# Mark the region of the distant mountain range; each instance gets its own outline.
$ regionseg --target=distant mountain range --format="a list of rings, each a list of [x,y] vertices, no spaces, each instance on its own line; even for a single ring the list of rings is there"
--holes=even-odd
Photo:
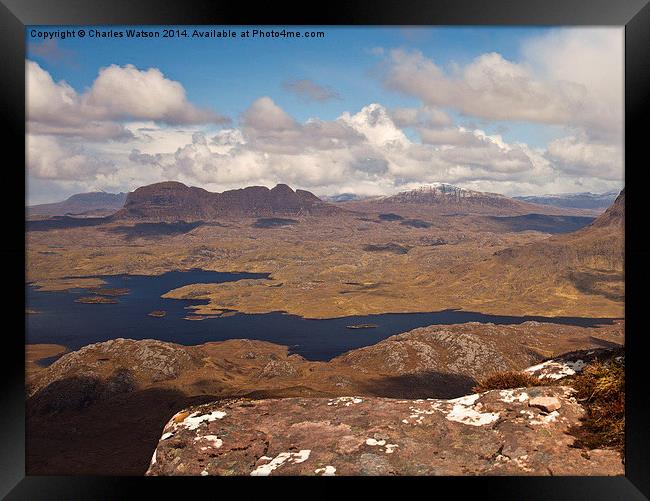
[[[352,193],[340,193],[342,194],[331,195],[319,197],[323,200],[327,202],[335,202],[333,203],[360,200],[367,197],[365,197]]]
[[[92,192],[88,193],[76,194],[61,202],[34,205],[27,208],[29,217],[40,216],[63,216],[67,215],[82,216],[102,216],[111,214],[122,208],[127,198],[127,193],[120,193],[116,194],[103,192]]]
[[[388,212],[393,211],[423,215],[435,213],[440,215],[475,214],[498,216],[513,216],[527,214],[569,215],[596,215],[612,204],[617,194],[613,192],[598,194],[586,193],[562,195],[506,197],[500,194],[474,191],[443,183],[437,183],[389,196],[362,197],[350,192],[319,198],[312,193],[301,189],[294,190],[285,184],[278,184],[272,189],[262,186],[254,186],[217,193],[173,181],[168,181],[140,187],[131,193],[117,193],[93,192],[74,195],[62,202],[29,206],[27,215],[31,218],[62,216],[110,216],[114,219],[130,219],[168,221],[214,220],[226,216],[264,217],[269,216],[330,215],[346,210],[362,212]]]
[[[600,194],[596,194],[588,192],[565,194],[553,194],[537,196],[517,196],[513,198],[530,203],[555,206],[558,207],[588,209],[600,209],[604,210],[612,204],[619,193],[618,189]]]

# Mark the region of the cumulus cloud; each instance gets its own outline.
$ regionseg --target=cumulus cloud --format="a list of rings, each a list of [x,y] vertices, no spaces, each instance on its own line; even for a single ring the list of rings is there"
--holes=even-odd
[[[73,146],[62,144],[55,138],[46,136],[28,135],[26,139],[27,159],[27,167],[31,176],[39,179],[64,180],[92,179],[99,174],[105,174],[115,170],[115,165],[108,160],[102,158],[80,146]]]
[[[587,96],[585,121],[597,129],[591,134],[609,130],[617,134],[622,130],[624,102],[624,45],[623,28],[597,27],[589,28],[557,29],[525,41],[522,48],[525,64],[542,80],[570,82],[585,87]]]
[[[130,64],[122,67],[114,65],[101,69],[89,92],[83,98],[86,105],[105,117],[115,119],[128,119],[132,118],[158,121],[171,124],[213,123],[223,123],[229,121],[212,111],[198,108],[187,100],[185,89],[180,83],[166,78],[158,68],[140,70]]]
[[[392,120],[389,112],[379,104],[371,104],[353,114],[344,113],[333,121],[309,120],[300,124],[267,97],[252,104],[244,115],[241,129],[224,129],[211,138],[196,133],[187,144],[168,154],[145,154],[135,149],[129,156],[133,168],[149,168],[156,180],[177,179],[216,190],[228,189],[250,184],[273,184],[283,182],[324,194],[345,190],[368,195],[390,193],[426,183],[441,181],[479,188],[482,183],[498,192],[513,191],[524,182],[536,187],[538,192],[564,175],[546,155],[521,144],[508,144],[499,135],[489,135],[482,131],[448,127],[439,129],[437,140],[430,143],[411,141]],[[267,114],[278,119],[269,121],[263,119]]]
[[[149,120],[170,124],[188,124],[225,123],[229,120],[212,111],[199,108],[189,102],[181,83],[167,79],[158,69],[140,70],[129,64],[123,67],[113,65],[101,69],[92,86],[85,92],[80,94],[65,81],[55,82],[51,75],[36,62],[28,60],[26,64],[26,83],[27,125],[29,133],[74,136],[92,140],[107,139],[124,139],[130,136],[122,122],[132,120]]]
[[[389,114],[392,120],[400,128],[417,126],[424,127],[433,127],[451,125],[452,121],[448,114],[441,110],[429,107],[413,108],[406,108],[402,107],[389,110]]]
[[[257,99],[240,115],[239,123],[223,127],[226,119],[190,103],[181,84],[165,77],[159,70],[113,65],[102,69],[90,89],[80,93],[64,81],[57,82],[34,61],[27,61],[28,173],[38,183],[51,182],[55,187],[68,186],[127,191],[145,184],[171,179],[217,191],[254,184],[271,186],[281,181],[323,195],[347,192],[369,195],[388,194],[433,182],[445,182],[472,189],[512,195],[578,191],[603,191],[619,188],[623,178],[622,113],[622,38],[620,30],[580,29],[551,31],[522,45],[521,59],[513,62],[494,52],[482,54],[467,64],[446,69],[417,51],[374,50],[383,61],[380,74],[386,87],[420,100],[415,106],[388,108],[376,103],[340,113],[336,119],[297,120],[266,95]],[[493,130],[496,122],[515,130],[519,120],[552,130],[555,138],[544,147],[534,148],[479,129]],[[311,101],[329,101],[316,83],[301,81],[288,82],[291,91]],[[460,113],[479,124],[459,126],[451,117]]]
[[[282,86],[285,90],[294,94],[305,100],[321,102],[325,102],[340,98],[339,94],[332,88],[328,86],[322,86],[309,79],[286,80]]]
[[[110,150],[105,143],[100,149],[82,148],[59,137],[30,135],[28,143],[28,167],[31,178],[54,180],[60,183],[82,180],[88,185],[127,191],[142,185],[171,179],[217,191],[251,185],[273,185],[281,181],[323,195],[346,191],[366,195],[388,194],[433,182],[445,182],[473,189],[510,194],[616,188],[620,179],[616,174],[615,154],[606,149],[593,149],[587,138],[575,136],[552,142],[547,151],[533,149],[524,144],[507,142],[500,136],[475,129],[447,126],[418,130],[422,141],[410,140],[391,118],[389,111],[376,102],[354,113],[343,113],[333,121],[314,119],[299,123],[269,98],[261,98],[253,103],[243,116],[241,126],[208,134],[193,128],[173,130],[153,123],[132,124],[129,130],[135,134],[146,132],[148,139],[113,144]]]
[[[495,52],[482,54],[464,66],[453,65],[451,70],[446,71],[438,64],[418,51],[396,49],[388,51],[382,65],[380,74],[386,87],[418,98],[426,105],[454,108],[464,115],[488,120],[517,121],[590,128],[596,133],[615,133],[621,129],[623,116],[623,33],[621,29],[601,28],[578,28],[569,30],[553,30],[543,35],[527,40],[522,47],[522,59],[516,63]]]
[[[623,117],[623,35],[622,29],[600,28],[553,29],[540,36],[526,40],[521,47],[522,58],[518,62],[508,60],[498,53],[492,52],[480,55],[464,66],[454,65],[448,71],[420,52],[398,49],[386,51],[379,73],[386,88],[420,99],[424,108],[441,108],[457,110],[461,115],[491,122],[524,122],[556,125],[565,129],[566,137],[551,141],[543,157],[551,163],[558,175],[587,176],[602,180],[623,179],[622,137]],[[454,150],[442,156],[470,164],[477,155],[482,163],[483,154],[478,153],[477,137],[471,131],[441,123],[427,124],[418,108],[393,110],[391,115],[395,123],[402,127],[415,127],[423,143],[441,146],[473,147],[473,150]],[[522,159],[511,159],[513,166]]]
[[[317,150],[339,149],[348,147],[360,141],[362,137],[358,132],[343,120],[325,121],[318,119],[311,119],[302,124],[289,115],[267,96],[256,100],[243,115],[241,135],[233,136],[233,132],[221,132],[213,139],[213,143],[220,143],[226,138],[245,144],[247,149],[272,153],[296,154],[304,151]]]
[[[417,97],[430,106],[452,107],[469,116],[493,120],[519,120],[544,123],[569,123],[585,109],[586,88],[571,82],[540,82],[525,67],[506,60],[500,54],[492,53],[481,55],[454,75],[448,74],[419,51],[390,50],[383,77],[385,85],[389,88]]]
[[[280,131],[293,129],[296,125],[295,120],[290,116],[269,97],[261,97],[252,103],[251,107],[244,113],[242,122],[245,127],[260,131]]]
[[[478,146],[481,144],[481,140],[473,133],[462,127],[453,127],[437,128],[421,127],[417,129],[423,143],[437,145],[453,145]]]
[[[572,174],[615,180],[622,178],[623,154],[622,149],[617,145],[590,141],[585,134],[580,137],[571,136],[551,141],[547,148],[547,157],[558,165],[560,169]]]

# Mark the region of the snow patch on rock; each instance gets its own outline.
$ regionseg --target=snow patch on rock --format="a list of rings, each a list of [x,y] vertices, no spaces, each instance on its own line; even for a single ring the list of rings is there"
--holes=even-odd
[[[562,361],[550,360],[537,365],[526,368],[524,372],[535,375],[540,379],[547,378],[555,380],[574,375],[577,373],[582,371],[587,364],[582,359],[574,361]]]
[[[226,413],[222,411],[213,411],[208,414],[200,414],[196,412],[186,417],[180,424],[190,430],[196,430],[202,423],[215,421],[217,419],[221,419],[226,416]]]
[[[354,396],[346,396],[342,397],[339,397],[335,399],[331,399],[327,404],[329,406],[336,406],[340,404],[347,406],[354,404],[358,404],[363,402],[362,398]]]
[[[323,476],[335,476],[336,468],[330,465],[327,465],[327,466],[323,468],[319,468],[315,470],[315,474]]]
[[[296,453],[290,452],[283,452],[279,454],[268,463],[259,466],[249,474],[251,476],[268,476],[275,470],[286,463],[301,463],[307,460],[312,450],[304,449]],[[264,455],[261,459],[266,458]]]
[[[520,402],[524,402],[529,399],[529,395],[525,391],[521,391],[523,388],[519,389],[501,390],[499,394],[503,402],[507,403],[511,403],[516,401]]]
[[[223,441],[215,435],[206,435],[204,436],[198,436],[194,438],[194,441],[204,440],[208,442],[209,446],[210,447],[215,448],[219,448],[223,445]],[[206,447],[202,447],[202,449],[207,449]]]

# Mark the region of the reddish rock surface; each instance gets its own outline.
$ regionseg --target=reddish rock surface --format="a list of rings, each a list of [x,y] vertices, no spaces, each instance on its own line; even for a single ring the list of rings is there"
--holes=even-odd
[[[147,475],[439,475],[621,475],[625,472],[618,452],[607,450],[586,451],[570,447],[575,438],[565,433],[569,427],[577,425],[584,411],[572,396],[572,389],[562,386],[490,391],[450,400],[402,400],[371,397],[297,398],[258,400],[227,400],[190,408],[175,414],[167,424],[151,461]],[[531,399],[554,399],[557,409],[547,413],[531,403]]]
[[[623,340],[623,324],[589,328],[527,322],[521,325],[505,326],[470,324],[450,326],[432,326],[391,337],[373,346],[351,351],[328,362],[308,361],[295,354],[289,356],[287,347],[260,341],[235,340],[186,346],[153,340],[118,339],[91,345],[65,355],[48,367],[27,372],[27,472],[32,475],[44,474],[141,475],[146,471],[165,424],[178,411],[192,405],[238,398],[274,399],[281,398],[334,398],[347,395],[384,399],[453,398],[468,394],[479,379],[499,370],[521,370],[534,364],[528,371],[538,376],[550,377],[549,383],[577,371],[593,358],[612,351],[597,348],[602,345],[619,347]],[[584,348],[543,363],[544,354],[555,355],[578,348]]]

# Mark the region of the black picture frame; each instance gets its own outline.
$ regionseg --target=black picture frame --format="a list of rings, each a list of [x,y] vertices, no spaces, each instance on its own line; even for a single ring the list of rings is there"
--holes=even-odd
[[[447,487],[458,493],[486,498],[539,500],[570,499],[650,499],[650,410],[643,316],[645,303],[644,285],[649,283],[648,263],[650,244],[646,244],[642,225],[649,220],[643,175],[648,168],[646,149],[650,106],[650,0],[456,0],[350,1],[330,0],[310,7],[289,3],[265,2],[254,6],[244,2],[197,0],[172,1],[168,0],[86,0],[1,0],[0,8],[2,51],[2,106],[6,144],[15,150],[15,161],[5,163],[3,206],[5,237],[1,250],[8,278],[5,316],[16,322],[5,330],[0,399],[0,494],[8,499],[121,499],[135,495],[135,487],[144,488],[149,498],[168,492],[171,486],[211,489],[215,496],[230,484],[247,480],[216,478],[173,479],[96,477],[25,477],[24,348],[24,297],[14,291],[24,290],[25,270],[24,222],[17,207],[24,207],[25,177],[18,167],[25,161],[25,25],[106,25],[110,24],[315,25],[608,25],[625,26],[625,36],[626,280],[626,477],[574,477],[552,478],[503,477],[408,479],[410,489],[426,486],[442,494]],[[278,480],[247,482],[245,488],[273,489],[310,489],[313,479],[289,479],[291,483]],[[318,485],[322,492],[338,493],[341,479]],[[385,479],[361,479],[365,488],[383,488]],[[427,482],[417,486],[409,482]]]

